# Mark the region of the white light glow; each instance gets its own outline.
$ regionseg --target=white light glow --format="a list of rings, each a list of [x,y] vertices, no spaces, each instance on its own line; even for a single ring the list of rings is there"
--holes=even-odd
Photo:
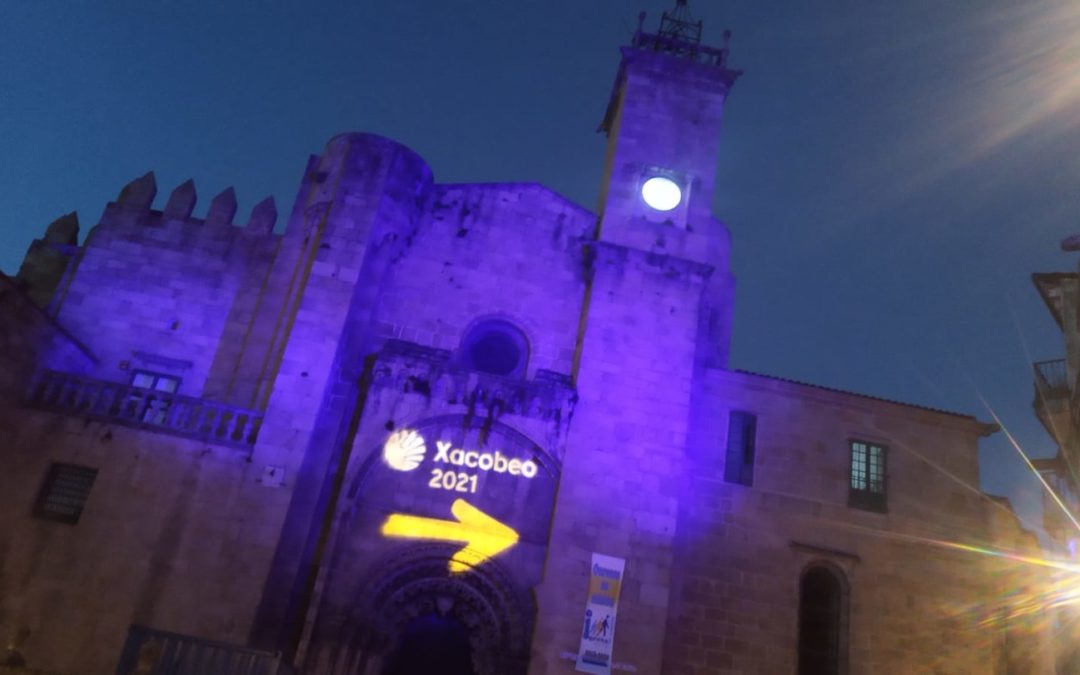
[[[426,453],[426,444],[424,439],[416,430],[402,429],[393,433],[386,441],[383,448],[383,458],[387,465],[399,471],[411,471],[418,467],[423,460]]]
[[[641,189],[642,198],[652,208],[659,211],[669,211],[678,206],[682,198],[681,188],[673,181],[667,178],[659,176],[655,176],[645,181]]]

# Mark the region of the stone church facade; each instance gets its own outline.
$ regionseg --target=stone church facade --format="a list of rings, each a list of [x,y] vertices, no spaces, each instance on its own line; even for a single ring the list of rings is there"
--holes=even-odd
[[[1040,582],[1029,566],[963,549],[1036,550],[1003,501],[979,493],[978,441],[995,429],[971,417],[729,369],[734,293],[729,229],[711,214],[723,105],[739,74],[728,65],[728,49],[704,47],[667,18],[660,33],[639,32],[623,54],[603,124],[610,143],[595,213],[535,183],[439,184],[422,158],[396,142],[367,134],[340,134],[309,160],[282,231],[273,200],[262,201],[240,225],[231,188],[196,217],[194,183],[181,184],[158,211],[153,173],[126,185],[80,245],[75,215],[59,218],[31,248],[17,277],[0,277],[0,629],[9,671],[91,675],[162,672],[428,673],[434,657],[444,672],[495,675],[586,672],[689,673],[1047,673],[1046,625],[1016,599]],[[583,623],[599,587],[613,598],[609,620]],[[615,590],[605,581],[599,559],[621,561]]]

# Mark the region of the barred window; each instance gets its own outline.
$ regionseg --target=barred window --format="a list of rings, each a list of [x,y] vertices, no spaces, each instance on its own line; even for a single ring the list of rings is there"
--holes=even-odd
[[[886,463],[887,447],[861,441],[854,440],[850,442],[851,452],[851,462],[849,494],[849,506],[866,510],[886,512]]]
[[[97,469],[83,466],[55,463],[50,468],[40,492],[34,510],[34,515],[40,518],[54,520],[74,525],[79,519],[98,473]]]
[[[755,452],[756,416],[748,412],[731,411],[729,418],[728,434],[724,474],[724,481],[749,486],[753,485],[753,475]]]

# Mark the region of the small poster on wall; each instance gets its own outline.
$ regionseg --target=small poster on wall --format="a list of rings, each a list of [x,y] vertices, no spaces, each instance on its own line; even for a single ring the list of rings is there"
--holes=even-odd
[[[612,668],[612,654],[618,601],[625,565],[624,559],[593,553],[590,577],[588,597],[586,605],[581,639],[576,666],[576,671],[604,675],[610,675]]]

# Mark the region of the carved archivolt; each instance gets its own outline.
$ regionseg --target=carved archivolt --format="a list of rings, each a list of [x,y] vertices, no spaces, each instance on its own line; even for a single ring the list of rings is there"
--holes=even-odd
[[[452,547],[434,544],[412,546],[373,565],[366,577],[375,581],[366,586],[352,604],[353,611],[334,641],[336,667],[331,666],[332,671],[359,675],[379,672],[384,661],[395,649],[411,621],[433,613],[458,620],[468,631],[474,669],[477,675],[515,675],[526,671],[536,608],[532,594],[517,587],[510,574],[493,560],[467,572],[450,576],[445,560],[454,552]]]

